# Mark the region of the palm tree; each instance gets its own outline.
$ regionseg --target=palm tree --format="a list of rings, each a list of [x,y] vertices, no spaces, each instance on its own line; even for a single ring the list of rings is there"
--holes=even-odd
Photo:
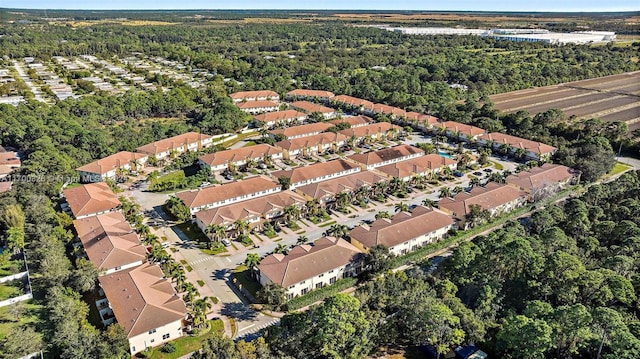
[[[369,199],[369,194],[371,189],[367,185],[363,185],[360,187],[355,191],[354,202],[358,202],[365,201]]]
[[[254,253],[248,253],[244,262],[244,266],[245,264],[249,269],[252,276],[253,276],[255,267],[257,266],[260,261],[260,258],[258,254]]]
[[[323,234],[326,236],[332,236],[338,238],[345,238],[347,237],[349,233],[349,229],[347,225],[341,224],[334,224]]]
[[[245,163],[246,168],[249,169],[255,168],[258,164],[256,160],[252,158],[250,158],[246,160]]]
[[[191,306],[193,313],[193,325],[197,328],[199,328],[206,324],[206,314],[212,307],[212,301],[210,297],[206,296],[193,302]]]
[[[314,217],[318,215],[319,211],[319,204],[317,199],[312,199],[314,200],[307,201],[305,205],[305,209],[307,217]]]
[[[440,189],[439,196],[442,198],[448,197],[452,197],[452,193],[449,187],[444,187]]]
[[[474,177],[470,179],[470,186],[472,187],[476,187],[481,185],[481,181],[480,178],[476,177]]]
[[[297,241],[296,243],[300,245],[301,244],[307,243],[308,239],[305,235],[300,235],[299,237],[298,235]]]
[[[387,181],[382,181],[378,182],[374,185],[373,192],[376,198],[377,198],[384,195],[389,187],[389,182]]]
[[[273,162],[272,155],[268,154],[265,154],[262,160],[265,165],[270,166],[272,163]]]
[[[215,244],[220,243],[220,241],[226,237],[226,229],[224,226],[216,224],[211,224],[206,227],[206,234],[208,234],[210,240],[209,243],[210,248],[209,249]]]
[[[492,181],[498,183],[505,183],[505,180],[502,174],[498,172],[494,172],[490,175],[489,180],[490,181]]]
[[[273,251],[274,254],[280,254],[278,253],[286,254],[287,250],[287,248],[286,246],[282,244],[278,244]]]
[[[390,180],[389,191],[393,193],[402,192],[403,189],[406,189],[406,184],[403,180],[398,177],[393,177],[391,181]]]
[[[409,207],[407,203],[403,202],[400,202],[395,205],[395,211],[398,212],[407,212],[409,211]]]
[[[376,220],[384,218],[389,219],[392,217],[388,211],[381,211],[377,213],[376,212],[375,218]]]
[[[511,148],[509,144],[505,143],[502,143],[498,149],[499,153],[503,154],[504,155],[508,154]]]
[[[184,285],[184,293],[183,300],[188,304],[193,302],[198,295],[199,297],[199,293],[196,287],[190,282],[186,282]]]
[[[344,191],[342,191],[337,194],[336,199],[336,205],[339,210],[343,211],[347,208],[346,207],[350,201],[350,194]]]
[[[238,219],[233,224],[234,229],[236,233],[236,236],[239,237],[247,232],[249,228],[249,224],[246,220]]]
[[[527,151],[523,148],[517,148],[515,152],[515,154],[516,158],[521,160],[522,159],[525,157]]]
[[[463,192],[464,189],[460,186],[457,186],[453,188],[452,192],[453,194],[457,194],[461,192]]]
[[[266,127],[262,127],[258,129],[259,134],[263,137],[261,138],[266,138],[268,137],[270,132],[269,131]]]
[[[426,198],[422,201],[422,205],[426,207],[431,208],[437,207],[437,202],[428,198]]]
[[[298,205],[294,203],[295,204],[285,207],[283,211],[285,216],[286,221],[289,222],[297,220],[300,218],[301,210],[298,206]]]

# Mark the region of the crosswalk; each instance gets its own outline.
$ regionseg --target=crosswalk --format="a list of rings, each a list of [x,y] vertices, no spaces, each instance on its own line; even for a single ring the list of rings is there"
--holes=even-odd
[[[191,261],[188,263],[192,265],[196,264],[203,263],[207,261],[211,260],[215,258],[214,256],[204,256],[204,257],[197,259],[193,261]]]
[[[258,325],[253,324],[243,328],[239,329],[233,340],[238,340],[246,338],[252,334],[258,333],[272,326],[279,324],[280,320],[279,318],[275,318],[269,322]]]

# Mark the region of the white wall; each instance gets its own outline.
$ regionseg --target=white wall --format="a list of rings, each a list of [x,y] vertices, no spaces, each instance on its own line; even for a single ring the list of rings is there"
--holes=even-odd
[[[145,348],[158,346],[169,341],[176,339],[182,336],[182,320],[177,320],[179,321],[172,322],[160,327],[156,328],[154,333],[150,333],[146,332],[133,337],[129,338],[130,350],[131,354],[134,354],[144,350]],[[166,339],[163,339],[163,336],[168,335],[170,336]]]

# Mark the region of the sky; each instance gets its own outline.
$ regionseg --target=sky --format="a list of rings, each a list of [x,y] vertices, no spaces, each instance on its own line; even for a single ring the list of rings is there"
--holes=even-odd
[[[318,1],[266,0],[185,0],[181,1],[171,0],[23,0],[0,0],[0,8],[61,9],[93,9],[97,10],[144,9],[326,9],[335,10],[342,9],[365,10],[426,10],[443,11],[447,10],[466,11],[537,11],[541,12],[550,11],[585,12],[602,11],[640,11],[640,0],[534,0],[530,1],[518,0],[403,0],[322,0]]]

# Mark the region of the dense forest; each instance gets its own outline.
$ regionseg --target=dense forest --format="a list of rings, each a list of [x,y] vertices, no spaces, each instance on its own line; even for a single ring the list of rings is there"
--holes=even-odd
[[[26,156],[19,174],[39,176],[40,182],[17,182],[11,192],[0,195],[0,238],[16,240],[14,228],[21,228],[32,275],[38,322],[22,325],[21,334],[0,339],[0,354],[17,348],[44,349],[48,358],[119,358],[128,354],[122,331],[100,331],[88,321],[89,308],[82,298],[95,283],[95,272],[84,261],[72,261],[70,218],[54,210],[62,183],[75,176],[75,167],[120,150],[130,150],[154,140],[194,130],[211,134],[238,131],[251,119],[232,104],[227,93],[247,89],[272,89],[282,94],[296,87],[320,89],[356,96],[475,125],[553,144],[560,148],[555,160],[581,170],[584,181],[594,181],[613,167],[613,149],[624,141],[625,125],[588,121],[581,125],[569,125],[561,112],[551,111],[532,117],[527,113],[501,115],[492,107],[487,94],[636,70],[639,46],[550,46],[539,44],[501,42],[479,37],[408,37],[378,29],[353,27],[340,22],[299,24],[295,23],[213,25],[205,22],[190,25],[139,27],[105,24],[77,27],[32,23],[0,25],[0,57],[3,65],[10,66],[11,60],[27,56],[49,61],[50,56],[92,54],[115,62],[136,52],[173,59],[217,74],[202,91],[175,82],[169,91],[130,91],[118,96],[100,93],[47,105],[31,100],[18,106],[0,105],[0,145],[16,148]],[[201,358],[235,358],[243,350],[253,353],[250,357],[361,357],[391,343],[408,346],[428,342],[443,350],[448,345],[474,341],[501,358],[517,353],[519,330],[529,330],[540,339],[527,357],[595,357],[602,342],[602,357],[621,358],[637,352],[638,323],[637,230],[638,175],[634,172],[611,184],[594,186],[584,197],[539,212],[525,225],[515,223],[473,244],[462,245],[434,276],[418,269],[385,277],[362,287],[354,297],[339,296],[308,312],[286,316],[279,330],[252,344],[221,339],[206,343]],[[570,332],[563,316],[580,319]],[[453,83],[468,85],[468,93],[449,87]],[[615,318],[604,324],[601,317]],[[437,335],[428,328],[441,328]],[[555,270],[566,264],[565,272]]]

